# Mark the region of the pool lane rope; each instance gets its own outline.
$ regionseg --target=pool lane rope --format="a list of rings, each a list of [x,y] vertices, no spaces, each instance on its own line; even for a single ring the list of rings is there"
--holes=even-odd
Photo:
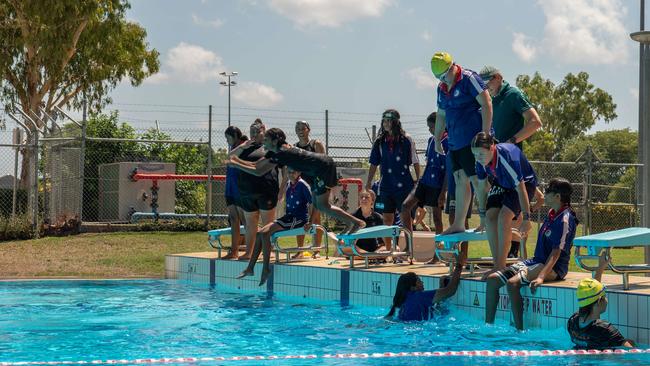
[[[612,350],[502,350],[490,351],[486,350],[464,351],[424,352],[409,352],[361,353],[329,354],[317,355],[313,354],[301,355],[242,356],[224,357],[192,357],[170,358],[150,358],[129,360],[123,359],[83,361],[40,361],[0,362],[0,366],[45,365],[104,365],[127,364],[151,364],[182,363],[238,361],[261,361],[303,359],[364,359],[387,358],[426,357],[550,357],[573,356],[608,355],[650,354],[650,349],[618,349]]]

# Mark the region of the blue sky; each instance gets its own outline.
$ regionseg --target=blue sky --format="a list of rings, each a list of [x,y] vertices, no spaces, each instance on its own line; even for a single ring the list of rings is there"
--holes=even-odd
[[[134,0],[128,17],[146,27],[150,44],[161,52],[161,72],[136,89],[124,84],[114,91],[115,109],[125,109],[123,103],[226,106],[227,96],[219,85],[218,71],[239,71],[238,86],[233,89],[233,107],[311,111],[329,110],[380,114],[386,107],[396,107],[402,114],[425,115],[434,110],[434,82],[428,67],[430,57],[436,50],[447,50],[461,66],[477,70],[487,64],[496,65],[512,82],[518,74],[531,74],[536,71],[557,83],[569,72],[587,71],[595,85],[609,91],[617,105],[618,119],[608,124],[599,121],[594,130],[630,127],[636,130],[638,122],[638,45],[629,38],[629,33],[639,29],[638,1],[602,0],[486,1],[472,0],[442,1],[406,0],[253,0],[203,1]],[[248,115],[237,119],[247,123]],[[150,114],[143,119],[158,117]]]
[[[458,0],[454,1],[398,0],[133,0],[128,19],[140,23],[147,31],[149,44],[160,52],[161,71],[136,88],[124,81],[112,93],[114,104],[106,108],[119,110],[122,117],[140,128],[153,127],[155,119],[160,122],[161,129],[179,137],[204,138],[176,134],[175,130],[203,128],[207,123],[207,105],[214,104],[215,146],[223,146],[222,131],[226,124],[227,92],[219,84],[221,71],[238,71],[237,86],[232,89],[233,124],[244,128],[258,115],[272,126],[288,128],[298,119],[310,120],[315,135],[322,138],[324,131],[324,109],[330,110],[332,144],[353,138],[369,146],[365,129],[378,122],[383,109],[396,108],[401,112],[406,131],[415,136],[420,149],[425,147],[420,142],[428,137],[423,118],[435,109],[435,83],[429,69],[430,56],[439,49],[449,52],[460,65],[479,71],[486,64],[497,66],[511,82],[520,74],[531,74],[537,71],[558,84],[568,72],[588,71],[592,83],[610,93],[617,105],[618,119],[608,124],[599,121],[593,130],[631,127],[636,131],[638,124],[638,46],[628,34],[639,29],[639,2],[626,0]],[[10,165],[0,163],[0,170],[7,171]]]

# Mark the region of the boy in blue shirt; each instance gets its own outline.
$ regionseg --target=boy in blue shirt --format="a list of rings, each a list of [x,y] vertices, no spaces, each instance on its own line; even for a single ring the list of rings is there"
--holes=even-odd
[[[570,257],[570,251],[575,234],[578,221],[570,205],[572,186],[568,181],[562,178],[555,178],[550,181],[545,191],[545,202],[551,209],[539,231],[534,257],[525,261],[517,263],[488,276],[486,287],[486,323],[494,323],[500,287],[507,285],[515,325],[518,330],[523,330],[523,303],[520,289],[522,285],[528,285],[533,293],[543,282],[562,280],[567,275]]]

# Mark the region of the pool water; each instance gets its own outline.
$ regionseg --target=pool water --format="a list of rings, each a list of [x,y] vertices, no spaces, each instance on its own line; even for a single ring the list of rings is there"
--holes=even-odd
[[[196,286],[169,280],[129,280],[125,281],[34,281],[0,282],[0,362],[43,361],[79,361],[156,358],[274,355],[405,352],[420,352],[472,350],[524,350],[569,349],[572,345],[565,329],[551,331],[533,330],[517,333],[507,324],[488,326],[452,308],[442,312],[432,321],[421,323],[400,323],[385,321],[383,317],[388,309],[365,307],[342,307],[335,303],[316,303],[303,300],[234,293],[227,290]],[[525,362],[529,365],[575,365],[650,365],[650,354],[616,355],[510,358],[445,358],[455,365],[508,365]],[[411,357],[391,359],[325,359],[320,357],[314,360],[226,361],[222,364],[243,365],[316,365],[428,365],[444,360],[425,357]]]

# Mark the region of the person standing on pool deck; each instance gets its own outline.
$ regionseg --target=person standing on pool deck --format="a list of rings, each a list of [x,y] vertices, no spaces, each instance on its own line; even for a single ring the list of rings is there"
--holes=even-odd
[[[493,114],[493,126],[496,140],[503,143],[508,142],[516,145],[523,150],[522,142],[531,136],[542,127],[542,123],[536,109],[533,107],[528,98],[521,90],[504,80],[501,71],[492,66],[485,66],[480,72],[481,79],[485,82],[490,94],[492,98]]]
[[[243,171],[239,176],[236,184],[240,192],[240,198],[237,204],[244,210],[246,235],[247,254],[241,259],[250,259],[252,250],[255,243],[260,215],[264,226],[274,221],[279,189],[278,168],[270,170],[261,176],[256,176]],[[229,158],[253,163],[263,158],[266,152],[263,146],[264,136],[266,127],[260,119],[256,119],[250,127],[250,135],[251,139],[231,151]]]
[[[464,224],[471,197],[470,180],[475,188],[478,182],[476,178],[475,165],[475,160],[470,147],[471,141],[478,132],[490,133],[492,121],[492,109],[491,98],[486,86],[478,74],[473,71],[465,69],[453,62],[452,56],[445,52],[436,52],[431,59],[431,71],[440,82],[437,88],[437,102],[438,106],[436,128],[436,151],[441,154],[445,152],[441,144],[443,134],[446,128],[448,135],[448,141],[451,166],[446,168],[452,170],[456,186],[456,206],[454,223],[442,234],[447,234],[465,231]]]
[[[226,178],[225,197],[228,215],[228,219],[231,229],[231,246],[230,253],[221,259],[233,259],[237,260],[239,257],[239,251],[241,235],[240,234],[240,224],[244,222],[244,214],[242,209],[238,207],[239,193],[237,186],[237,180],[240,172],[237,169],[228,167],[226,173]],[[249,140],[247,136],[243,135],[240,129],[234,126],[229,126],[225,131],[225,137],[230,151]]]
[[[385,225],[393,225],[395,217],[395,211],[401,209],[402,205],[414,186],[414,181],[409,169],[412,164],[415,170],[416,180],[420,178],[420,171],[419,162],[415,145],[411,137],[404,132],[401,125],[399,112],[393,109],[388,109],[383,113],[381,127],[377,139],[374,141],[369,160],[370,166],[366,183],[366,189],[370,190],[378,166],[381,166],[381,178],[379,184],[377,201],[375,205],[378,211],[382,213],[383,220]],[[390,238],[385,238],[386,249],[391,251],[391,243]]]
[[[486,284],[486,323],[494,323],[499,295],[499,288],[506,285],[508,292],[515,326],[518,330],[523,330],[523,299],[520,291],[522,285],[528,285],[533,293],[545,282],[563,280],[568,272],[571,249],[578,221],[570,205],[572,186],[565,178],[554,178],[549,183],[545,191],[545,203],[551,208],[539,231],[533,258],[512,265],[489,275]]]
[[[535,194],[537,187],[537,178],[535,172],[524,154],[516,145],[508,143],[495,144],[495,138],[481,131],[474,138],[471,145],[471,150],[476,160],[476,170],[478,181],[478,187],[476,191],[480,221],[480,228],[486,229],[489,244],[494,261],[494,271],[504,269],[511,244],[513,220],[522,212],[522,221],[519,230],[521,236],[525,238],[532,227],[530,222],[531,206],[530,202]]]
[[[312,192],[314,206],[321,211],[342,221],[346,224],[346,233],[353,233],[365,226],[365,222],[355,217],[338,207],[331,205],[329,201],[331,189],[338,184],[336,165],[332,158],[326,155],[309,152],[287,144],[285,132],[278,128],[273,128],[265,132],[264,146],[267,150],[265,158],[253,163],[242,161],[238,159],[232,159],[227,163],[253,175],[261,175],[280,166],[287,166],[311,176],[314,180],[314,184],[310,187]],[[311,218],[308,224],[311,225]]]
[[[308,151],[320,154],[324,154],[326,153],[324,144],[320,141],[316,139],[311,139],[310,136],[311,129],[308,122],[302,120],[295,123],[295,132],[299,140],[294,146]],[[321,216],[319,211],[312,206],[312,224],[321,224]],[[315,246],[320,248],[322,241],[322,233],[319,229],[316,234]],[[303,173],[302,178],[310,187],[314,183],[313,178]],[[302,247],[304,243],[304,235],[297,237],[297,246]],[[302,253],[298,253],[293,257],[298,257],[302,256]]]
[[[416,186],[408,196],[402,206],[400,215],[404,228],[412,232],[413,230],[413,221],[411,217],[412,210],[417,206],[421,208],[425,206],[429,206],[433,208],[432,212],[436,234],[441,234],[443,229],[442,215],[446,194],[446,156],[435,151],[435,130],[436,112],[432,112],[427,118],[427,126],[432,136],[428,139],[427,148],[425,153],[426,163],[424,171]],[[447,150],[447,136],[444,134],[442,144],[445,154]]]

